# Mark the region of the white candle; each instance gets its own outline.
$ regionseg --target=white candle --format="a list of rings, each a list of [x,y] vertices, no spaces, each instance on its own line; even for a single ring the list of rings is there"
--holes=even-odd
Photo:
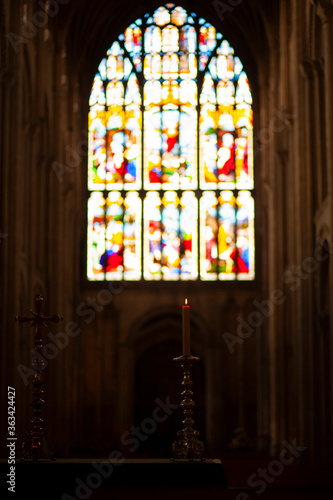
[[[185,299],[185,305],[182,306],[182,321],[183,331],[182,329],[183,337],[183,356],[189,356],[190,354],[190,307],[187,303],[187,299]]]

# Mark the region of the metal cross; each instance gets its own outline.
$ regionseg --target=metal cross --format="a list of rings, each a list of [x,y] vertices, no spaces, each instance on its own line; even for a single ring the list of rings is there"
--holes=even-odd
[[[46,321],[57,322],[62,321],[63,317],[59,315],[45,316],[41,311],[43,296],[40,294],[35,297],[35,305],[36,311],[31,311],[32,316],[28,317],[22,316],[16,316],[15,319],[21,323],[31,321],[31,327],[36,326],[34,343],[35,351],[32,364],[35,371],[33,382],[33,396],[31,405],[33,409],[32,430],[28,435],[26,442],[22,445],[23,451],[23,458],[35,460],[42,459],[53,459],[53,452],[52,447],[46,439],[45,435],[43,413],[43,408],[45,405],[43,385],[42,375],[42,371],[45,366],[44,358],[42,354],[42,349],[43,345],[42,338],[42,326],[47,326]]]
[[[40,329],[38,328],[42,325],[46,327],[47,325],[44,321],[60,322],[63,318],[59,315],[45,316],[41,313],[41,309],[43,298],[41,294],[37,294],[35,300],[35,305],[37,313],[31,310],[32,317],[16,316],[15,319],[21,323],[29,321],[32,321],[31,327],[36,325],[36,331]]]

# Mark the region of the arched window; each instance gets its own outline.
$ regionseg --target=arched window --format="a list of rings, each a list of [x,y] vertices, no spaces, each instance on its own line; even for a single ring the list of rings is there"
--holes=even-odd
[[[133,23],[113,43],[100,63],[92,87],[89,105],[88,200],[87,275],[89,280],[253,280],[255,275],[254,258],[253,141],[252,98],[247,77],[241,62],[228,42],[210,23],[174,4],[167,4]]]

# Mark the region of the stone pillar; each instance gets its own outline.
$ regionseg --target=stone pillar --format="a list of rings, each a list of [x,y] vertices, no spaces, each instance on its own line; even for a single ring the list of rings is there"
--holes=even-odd
[[[325,108],[326,112],[325,117],[326,139],[326,163],[328,187],[330,221],[329,222],[330,239],[329,244],[332,245],[333,241],[332,231],[333,227],[333,162],[332,156],[333,152],[333,93],[332,89],[333,73],[333,54],[332,50],[333,42],[333,29],[332,25],[333,13],[333,4],[331,0],[313,0],[322,23],[323,37],[324,61],[325,103]],[[331,416],[333,412],[333,394],[332,367],[328,379],[331,381],[329,390],[330,398],[329,406]],[[333,356],[333,320],[330,323],[330,337],[331,341],[328,347],[330,350],[330,366],[332,366]],[[330,443],[333,435],[333,425],[331,420],[329,429],[327,429],[327,443]],[[333,283],[333,270],[332,259],[330,259],[331,263],[329,271],[330,277],[330,289],[332,289]],[[331,464],[333,461],[333,449],[332,447],[328,450]],[[333,294],[330,294],[330,311],[333,311]]]

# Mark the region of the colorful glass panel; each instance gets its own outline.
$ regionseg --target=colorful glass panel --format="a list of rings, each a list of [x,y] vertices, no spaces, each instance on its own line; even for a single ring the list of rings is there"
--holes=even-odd
[[[88,158],[88,186],[90,190],[97,189],[103,189],[105,184],[106,172],[106,161],[107,157],[106,152],[106,139],[105,108],[99,105],[95,105],[90,108],[88,123],[89,125]]]
[[[198,278],[198,238],[197,234],[198,214],[198,204],[194,192],[190,191],[184,191],[181,199],[180,208],[180,250],[179,255],[180,261],[181,279],[186,280],[193,280]]]
[[[161,124],[161,114],[159,106],[155,106],[148,109],[146,109],[144,120],[144,129],[145,165],[144,163],[145,185],[147,186],[159,184],[161,183],[162,171],[162,162],[161,155],[162,145]]]
[[[196,115],[196,108],[189,103],[189,106],[180,106],[179,129],[179,154],[178,165],[180,185],[181,189],[197,189],[197,138]]]
[[[218,261],[218,229],[217,206],[217,199],[214,192],[204,192],[200,202],[200,216],[201,238],[201,258],[200,260],[201,266],[200,265],[201,279],[217,279]]]
[[[217,138],[216,115],[216,109],[214,104],[208,103],[201,106],[200,125],[200,157],[201,165],[200,172],[201,184],[203,188],[212,187],[216,189],[218,177],[217,154]]]
[[[123,241],[124,249],[123,253],[124,269],[124,278],[130,280],[139,280],[141,277],[141,200],[137,192],[128,192],[125,199],[124,206],[124,236]]]
[[[254,233],[254,201],[250,191],[240,191],[237,201],[237,231],[236,238],[237,236],[235,263],[238,279],[249,280],[254,279],[255,256]]]
[[[179,223],[179,210],[178,205],[179,201],[175,192],[168,191],[164,194],[162,202],[163,205],[162,210],[162,269],[163,279],[171,280],[179,278],[180,270],[180,246]]]
[[[144,276],[146,280],[162,279],[162,228],[161,205],[161,200],[159,194],[151,191],[147,193],[144,202],[144,252],[145,256],[144,263]]]
[[[154,15],[154,21],[157,25],[162,26],[163,26],[169,22],[170,22],[170,14],[169,10],[164,7],[161,7],[157,9]]]
[[[172,11],[171,16],[171,22],[177,25],[177,26],[181,26],[186,22],[187,18],[187,14],[185,10],[181,7],[178,6]]]
[[[121,279],[123,271],[123,236],[124,238],[123,229],[123,199],[120,193],[116,191],[111,191],[106,200],[106,243],[105,252],[101,258],[101,263],[105,270],[106,278],[110,280]]]
[[[194,13],[188,14],[185,8],[169,3],[135,21],[114,41],[99,65],[92,87],[89,104],[88,191],[88,278],[92,280],[222,280],[248,280],[255,278],[254,255],[253,141],[252,95],[243,65],[228,42],[212,25]]]
[[[235,150],[236,154],[235,162],[236,168],[236,173],[237,187],[241,189],[244,188],[253,189],[253,137],[252,108],[250,103],[248,102],[251,98],[247,80],[243,80],[244,90],[238,94],[238,88],[236,94],[236,99],[237,103],[234,115],[236,115],[234,119],[236,131],[236,138],[235,140],[236,146]],[[241,99],[245,99],[242,102]]]
[[[87,275],[89,280],[104,280],[105,278],[104,268],[101,262],[102,255],[105,253],[105,201],[101,192],[92,192],[88,200],[88,241],[87,264]]]
[[[235,142],[234,135],[231,131],[227,131],[218,129],[217,163],[218,171],[218,175],[219,181],[233,181],[234,177],[235,165]]]
[[[223,191],[219,198],[218,221],[218,244],[219,262],[218,266],[219,278],[225,280],[235,279],[237,271],[234,264],[235,238],[236,211],[234,194],[230,191]]]

